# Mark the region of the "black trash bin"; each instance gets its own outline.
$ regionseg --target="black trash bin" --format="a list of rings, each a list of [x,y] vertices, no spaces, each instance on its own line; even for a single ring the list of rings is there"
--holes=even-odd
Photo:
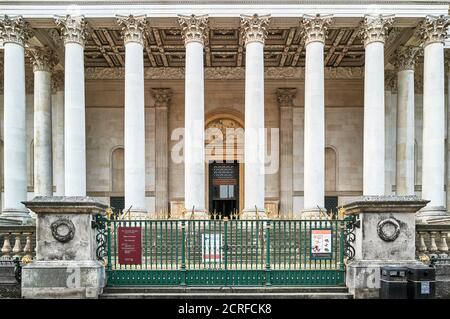
[[[408,299],[435,299],[435,289],[436,281],[435,268],[431,266],[421,265],[416,265],[408,267],[407,283]]]
[[[380,284],[380,299],[407,299],[407,275],[408,269],[407,267],[389,266],[385,266],[380,269],[381,273]]]

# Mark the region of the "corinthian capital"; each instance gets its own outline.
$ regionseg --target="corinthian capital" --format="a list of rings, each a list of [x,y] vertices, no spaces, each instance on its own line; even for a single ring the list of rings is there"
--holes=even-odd
[[[416,61],[419,55],[420,51],[421,51],[419,47],[413,46],[400,46],[396,51],[396,56],[394,61],[394,65],[395,65],[398,71],[405,70],[414,70]]]
[[[387,35],[387,31],[389,26],[394,22],[394,15],[388,15],[366,15],[360,25],[359,34],[362,38],[364,42],[364,46],[365,46],[373,42],[380,42],[384,43]]]
[[[441,16],[427,16],[418,27],[418,32],[421,37],[423,42],[423,46],[433,43],[439,42],[440,43],[444,43],[445,38],[447,34],[447,28],[450,24],[450,16],[439,15]]]
[[[193,14],[189,16],[179,15],[178,22],[182,29],[182,36],[185,41],[185,44],[188,44],[190,42],[198,42],[204,45],[204,40],[206,36],[206,29],[208,25],[208,15],[197,16]]]
[[[28,22],[25,21],[22,16],[16,16],[12,17],[7,15],[0,18],[0,37],[3,41],[3,43],[15,43],[24,46],[27,40],[32,37],[32,32],[29,26]]]
[[[295,88],[278,88],[276,92],[277,96],[277,100],[280,107],[292,107],[293,105],[293,101],[297,93],[297,89]]]
[[[61,27],[62,35],[65,44],[70,43],[78,43],[84,47],[85,42],[87,34],[86,25],[85,21],[84,16],[74,16],[68,15],[61,17],[55,17],[55,23]]]
[[[135,16],[131,15],[127,16],[121,16],[117,15],[117,22],[122,28],[122,32],[125,44],[132,42],[136,42],[142,45],[144,44],[144,36],[147,24],[146,16],[144,15]]]
[[[172,96],[172,90],[169,88],[153,88],[151,91],[152,97],[154,98],[155,102],[155,107],[167,107],[170,103]]]
[[[241,33],[242,33],[245,45],[251,42],[259,42],[264,44],[265,40],[267,36],[267,29],[266,29],[270,22],[270,15],[264,15],[260,16],[257,14],[252,15],[241,15]]]
[[[318,41],[319,42],[325,43],[326,36],[328,27],[331,23],[333,19],[331,15],[321,16],[318,14],[314,16],[308,15],[304,15],[300,21],[300,25],[302,34],[305,38],[305,44]]]
[[[27,54],[30,58],[33,65],[33,72],[39,71],[43,71],[52,72],[53,68],[57,63],[57,59],[52,50],[47,47],[32,47],[27,50]]]

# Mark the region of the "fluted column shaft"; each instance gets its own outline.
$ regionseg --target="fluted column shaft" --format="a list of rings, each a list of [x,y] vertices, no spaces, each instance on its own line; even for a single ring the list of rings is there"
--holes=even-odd
[[[36,47],[29,50],[29,54],[33,63],[34,79],[34,196],[53,196],[53,174],[52,151],[52,112],[51,89],[52,85],[51,80],[51,72],[56,61],[51,50]]]
[[[318,214],[320,210],[324,209],[325,185],[325,121],[324,98],[324,46],[327,28],[331,21],[331,17],[309,16],[305,15],[301,22],[306,39],[305,84],[305,113],[304,136],[304,209],[302,217],[308,218]]]
[[[170,89],[153,89],[152,93],[155,100],[155,151],[155,169],[156,173],[155,180],[155,208],[156,212],[161,212],[167,215],[169,198],[168,200],[168,157],[169,153],[168,142],[168,108],[172,94]]]
[[[204,76],[203,55],[205,31],[208,21],[206,16],[193,16],[179,16],[179,23],[183,29],[183,37],[185,41],[186,58],[185,75],[185,130],[184,141],[185,181],[185,207],[190,217],[193,212],[193,218],[207,218],[205,206],[205,170],[204,127]]]
[[[125,173],[125,209],[138,214],[146,212],[145,193],[145,127],[144,82],[143,43],[143,39],[146,20],[145,16],[130,16],[126,17],[118,17],[118,22],[122,27],[125,46],[125,94],[124,151]]]
[[[64,17],[56,18],[57,25],[61,26],[65,45],[65,81],[64,106],[65,110],[64,115],[64,144],[65,196],[86,196],[86,144],[85,121],[85,92],[84,59],[84,46],[86,33],[85,26],[85,21],[83,16],[68,16]]]
[[[384,43],[388,25],[392,23],[393,18],[380,16],[366,16],[362,24],[361,33],[364,40],[365,50],[364,102],[364,132],[363,155],[363,195],[385,195],[385,107],[384,84]]]
[[[423,103],[423,128],[422,171],[422,198],[430,201],[425,208],[422,209],[418,217],[421,221],[445,214],[445,208],[446,202],[444,188],[445,160],[445,123],[444,68],[444,37],[446,33],[446,28],[450,22],[449,17],[427,17],[420,27],[420,29],[423,39],[424,52]]]
[[[396,63],[397,69],[397,83],[398,88],[397,99],[397,134],[396,157],[396,195],[414,195],[414,128],[415,124],[414,92],[414,72],[415,60],[419,49],[415,47],[402,47],[398,50]]]
[[[28,37],[26,22],[20,17],[5,17],[0,20],[0,31],[3,39],[4,55],[4,117],[3,121],[4,139],[4,203],[2,217],[25,220],[30,218],[27,210],[21,202],[27,200],[27,168],[26,121],[25,88],[25,67],[24,44]]]
[[[253,15],[253,16],[241,16],[241,29],[245,42],[246,57],[245,70],[245,149],[244,153],[245,167],[244,190],[244,218],[255,218],[257,213],[265,216],[264,210],[265,194],[265,142],[264,89],[264,42],[267,35],[266,27],[269,23],[269,16],[263,16]]]

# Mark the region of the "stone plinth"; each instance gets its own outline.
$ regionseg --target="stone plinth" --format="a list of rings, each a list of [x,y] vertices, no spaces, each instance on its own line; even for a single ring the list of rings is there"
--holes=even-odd
[[[355,259],[347,265],[346,283],[350,291],[357,298],[378,298],[380,285],[380,268],[387,265],[398,266],[406,266],[420,262],[415,260],[415,213],[429,202],[414,196],[364,196],[343,206],[347,215],[356,215],[360,225],[355,230]]]
[[[103,265],[96,259],[96,250],[95,231],[92,227],[93,216],[97,214],[103,214],[107,207],[88,197],[70,197],[58,196],[56,197],[36,197],[30,201],[24,202],[25,206],[36,213],[36,258],[34,262],[24,267],[22,271],[22,297],[27,298],[97,298],[102,291],[105,283],[105,271]]]

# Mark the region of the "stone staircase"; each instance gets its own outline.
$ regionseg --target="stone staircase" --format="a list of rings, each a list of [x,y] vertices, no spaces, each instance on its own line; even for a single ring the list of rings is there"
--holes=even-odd
[[[122,286],[120,287],[105,287],[103,293],[99,298],[102,299],[353,299],[353,295],[349,293],[348,288],[344,287],[278,287],[274,286],[270,287],[174,287],[152,286]]]

